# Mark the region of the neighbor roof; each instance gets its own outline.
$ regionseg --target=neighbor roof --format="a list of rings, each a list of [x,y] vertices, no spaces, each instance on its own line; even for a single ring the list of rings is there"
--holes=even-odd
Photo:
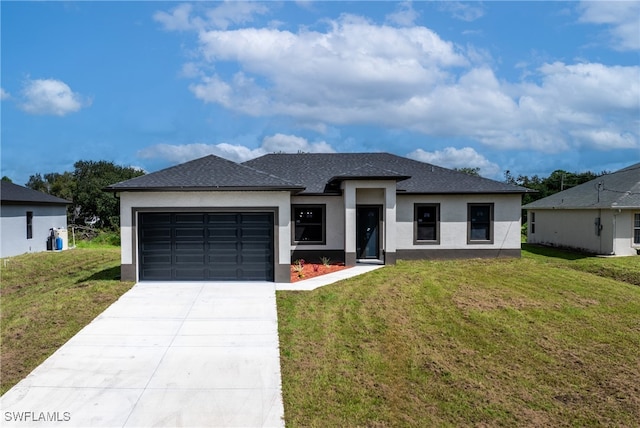
[[[285,179],[255,169],[249,166],[242,165],[213,155],[208,156],[108,186],[103,190],[112,191],[143,190],[147,191],[188,190],[274,190],[272,189],[300,191],[303,187]]]
[[[590,181],[528,204],[522,208],[528,209],[586,209],[593,208],[597,209],[608,208],[640,208],[640,163],[638,163],[610,174],[604,175]]]
[[[457,193],[526,193],[532,191],[526,188],[475,176],[387,153],[314,153],[280,154],[266,154],[259,158],[248,161],[242,164],[303,185],[306,189],[300,194],[315,194],[324,193],[328,184],[337,180],[358,179],[389,179],[398,181],[397,192],[442,194]]]
[[[25,187],[6,181],[0,181],[0,199],[2,204],[33,204],[40,205],[44,204],[51,205],[66,205],[71,204],[71,202],[48,194]]]

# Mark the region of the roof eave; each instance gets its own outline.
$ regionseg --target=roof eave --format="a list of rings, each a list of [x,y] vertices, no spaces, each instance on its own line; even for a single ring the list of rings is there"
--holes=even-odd
[[[111,193],[134,192],[160,192],[183,191],[201,192],[218,191],[282,191],[299,192],[304,190],[306,188],[299,186],[205,186],[173,186],[151,187],[110,187],[103,188],[102,191]]]

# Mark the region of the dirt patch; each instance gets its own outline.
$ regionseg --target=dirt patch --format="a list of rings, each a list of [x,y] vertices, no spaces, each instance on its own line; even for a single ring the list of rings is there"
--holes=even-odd
[[[342,264],[332,264],[328,265],[318,264],[310,264],[304,263],[301,270],[297,265],[291,265],[291,276],[290,278],[291,282],[295,282],[323,275],[342,270],[348,268]]]
[[[508,295],[500,295],[497,290],[490,290],[478,287],[474,287],[469,285],[461,285],[453,298],[454,303],[461,309],[465,311],[474,310],[492,310],[509,308],[519,310],[527,308],[533,308],[542,306],[541,302],[522,296]]]

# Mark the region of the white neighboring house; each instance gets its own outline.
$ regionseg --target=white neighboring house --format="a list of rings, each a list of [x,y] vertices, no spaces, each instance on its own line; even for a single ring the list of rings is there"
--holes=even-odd
[[[624,256],[637,255],[640,250],[640,162],[628,167],[523,206],[528,211],[528,243],[538,244],[569,248],[600,255],[617,255]]]
[[[301,258],[317,264],[323,256],[352,265],[361,262],[393,264],[399,259],[490,257],[520,257],[520,233],[521,199],[528,189],[470,175],[386,153],[300,154],[272,154],[239,164],[212,155],[109,186],[104,190],[119,194],[122,250],[122,280],[253,280],[290,282],[290,262]]]
[[[0,257],[4,258],[31,252],[47,251],[47,240],[50,235],[50,229],[67,229],[67,218],[66,209],[70,202],[66,200],[5,181],[0,181],[0,224],[1,248]]]

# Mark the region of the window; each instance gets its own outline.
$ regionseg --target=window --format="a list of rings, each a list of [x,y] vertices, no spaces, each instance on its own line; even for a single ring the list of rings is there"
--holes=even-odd
[[[493,212],[494,204],[488,204],[472,203],[468,205],[468,243],[484,243],[489,244],[493,243]]]
[[[634,238],[633,243],[636,244],[640,244],[640,213],[635,213],[634,216]]]
[[[531,212],[530,224],[530,229],[532,234],[535,234],[535,212]]]
[[[294,205],[292,208],[293,224],[294,222],[293,239],[294,243],[305,244],[325,244],[325,205]]]
[[[26,215],[26,229],[27,239],[32,239],[33,237],[33,212],[27,210]]]
[[[420,243],[439,244],[439,224],[440,220],[439,216],[440,206],[439,204],[414,204],[414,243]]]

